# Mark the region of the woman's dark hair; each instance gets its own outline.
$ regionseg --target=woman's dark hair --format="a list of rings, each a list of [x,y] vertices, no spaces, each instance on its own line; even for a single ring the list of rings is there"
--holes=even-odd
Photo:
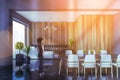
[[[43,39],[44,38],[39,37],[37,40],[37,43],[41,43]]]

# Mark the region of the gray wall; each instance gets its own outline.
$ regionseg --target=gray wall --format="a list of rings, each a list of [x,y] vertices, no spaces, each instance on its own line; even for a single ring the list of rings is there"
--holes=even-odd
[[[11,34],[10,32],[9,29],[10,31],[9,22],[9,7],[7,1],[8,0],[0,0],[0,66],[6,66],[11,65],[12,61],[11,57],[12,59],[12,54],[11,49],[12,51],[11,42],[10,43],[11,40],[11,36],[10,38]]]

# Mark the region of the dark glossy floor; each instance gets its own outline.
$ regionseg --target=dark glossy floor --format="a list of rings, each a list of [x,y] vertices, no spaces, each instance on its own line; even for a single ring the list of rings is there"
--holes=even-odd
[[[108,70],[108,74],[106,75],[103,71],[103,75],[100,79],[99,73],[99,69],[98,72],[98,74],[97,79],[95,76],[93,71],[93,74],[91,74],[90,70],[87,70],[87,73],[85,79],[82,73],[78,74],[80,75],[78,77],[75,69],[71,69],[68,76],[66,75],[65,64],[64,66],[65,62],[66,61],[63,61],[60,73],[59,72],[60,67],[59,66],[60,61],[59,59],[57,60],[48,60],[46,61],[45,59],[44,64],[45,62],[44,67],[44,73],[45,73],[44,77],[40,78],[39,75],[39,61],[37,60],[32,60],[31,59],[30,64],[26,65],[28,64],[22,63],[24,64],[18,64],[21,65],[23,66],[18,66],[18,65],[17,63],[16,65],[16,60],[13,60],[13,65],[12,69],[10,68],[4,69],[0,69],[0,80],[120,80],[120,76],[119,78],[116,78],[116,71],[114,70],[113,69],[114,73],[113,79],[110,74],[110,70]],[[49,63],[49,67],[48,65]]]

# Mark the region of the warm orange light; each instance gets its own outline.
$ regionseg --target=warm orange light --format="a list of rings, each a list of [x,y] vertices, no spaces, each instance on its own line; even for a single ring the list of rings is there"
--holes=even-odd
[[[111,6],[108,7],[109,3],[110,5],[112,1],[113,4],[115,1],[116,0],[78,0],[77,4],[77,8],[86,9],[107,9]]]
[[[75,7],[74,3],[76,2],[73,0],[69,0],[68,6],[70,9],[74,9]]]

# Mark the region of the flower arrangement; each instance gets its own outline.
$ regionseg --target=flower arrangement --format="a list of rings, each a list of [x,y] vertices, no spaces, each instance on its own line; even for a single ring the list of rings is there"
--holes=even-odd
[[[26,46],[25,49],[27,57],[28,56],[30,51],[30,46]]]
[[[30,46],[25,46],[24,50],[26,54],[25,61],[26,64],[30,64],[30,56],[28,56],[30,52],[30,48],[31,50]]]

